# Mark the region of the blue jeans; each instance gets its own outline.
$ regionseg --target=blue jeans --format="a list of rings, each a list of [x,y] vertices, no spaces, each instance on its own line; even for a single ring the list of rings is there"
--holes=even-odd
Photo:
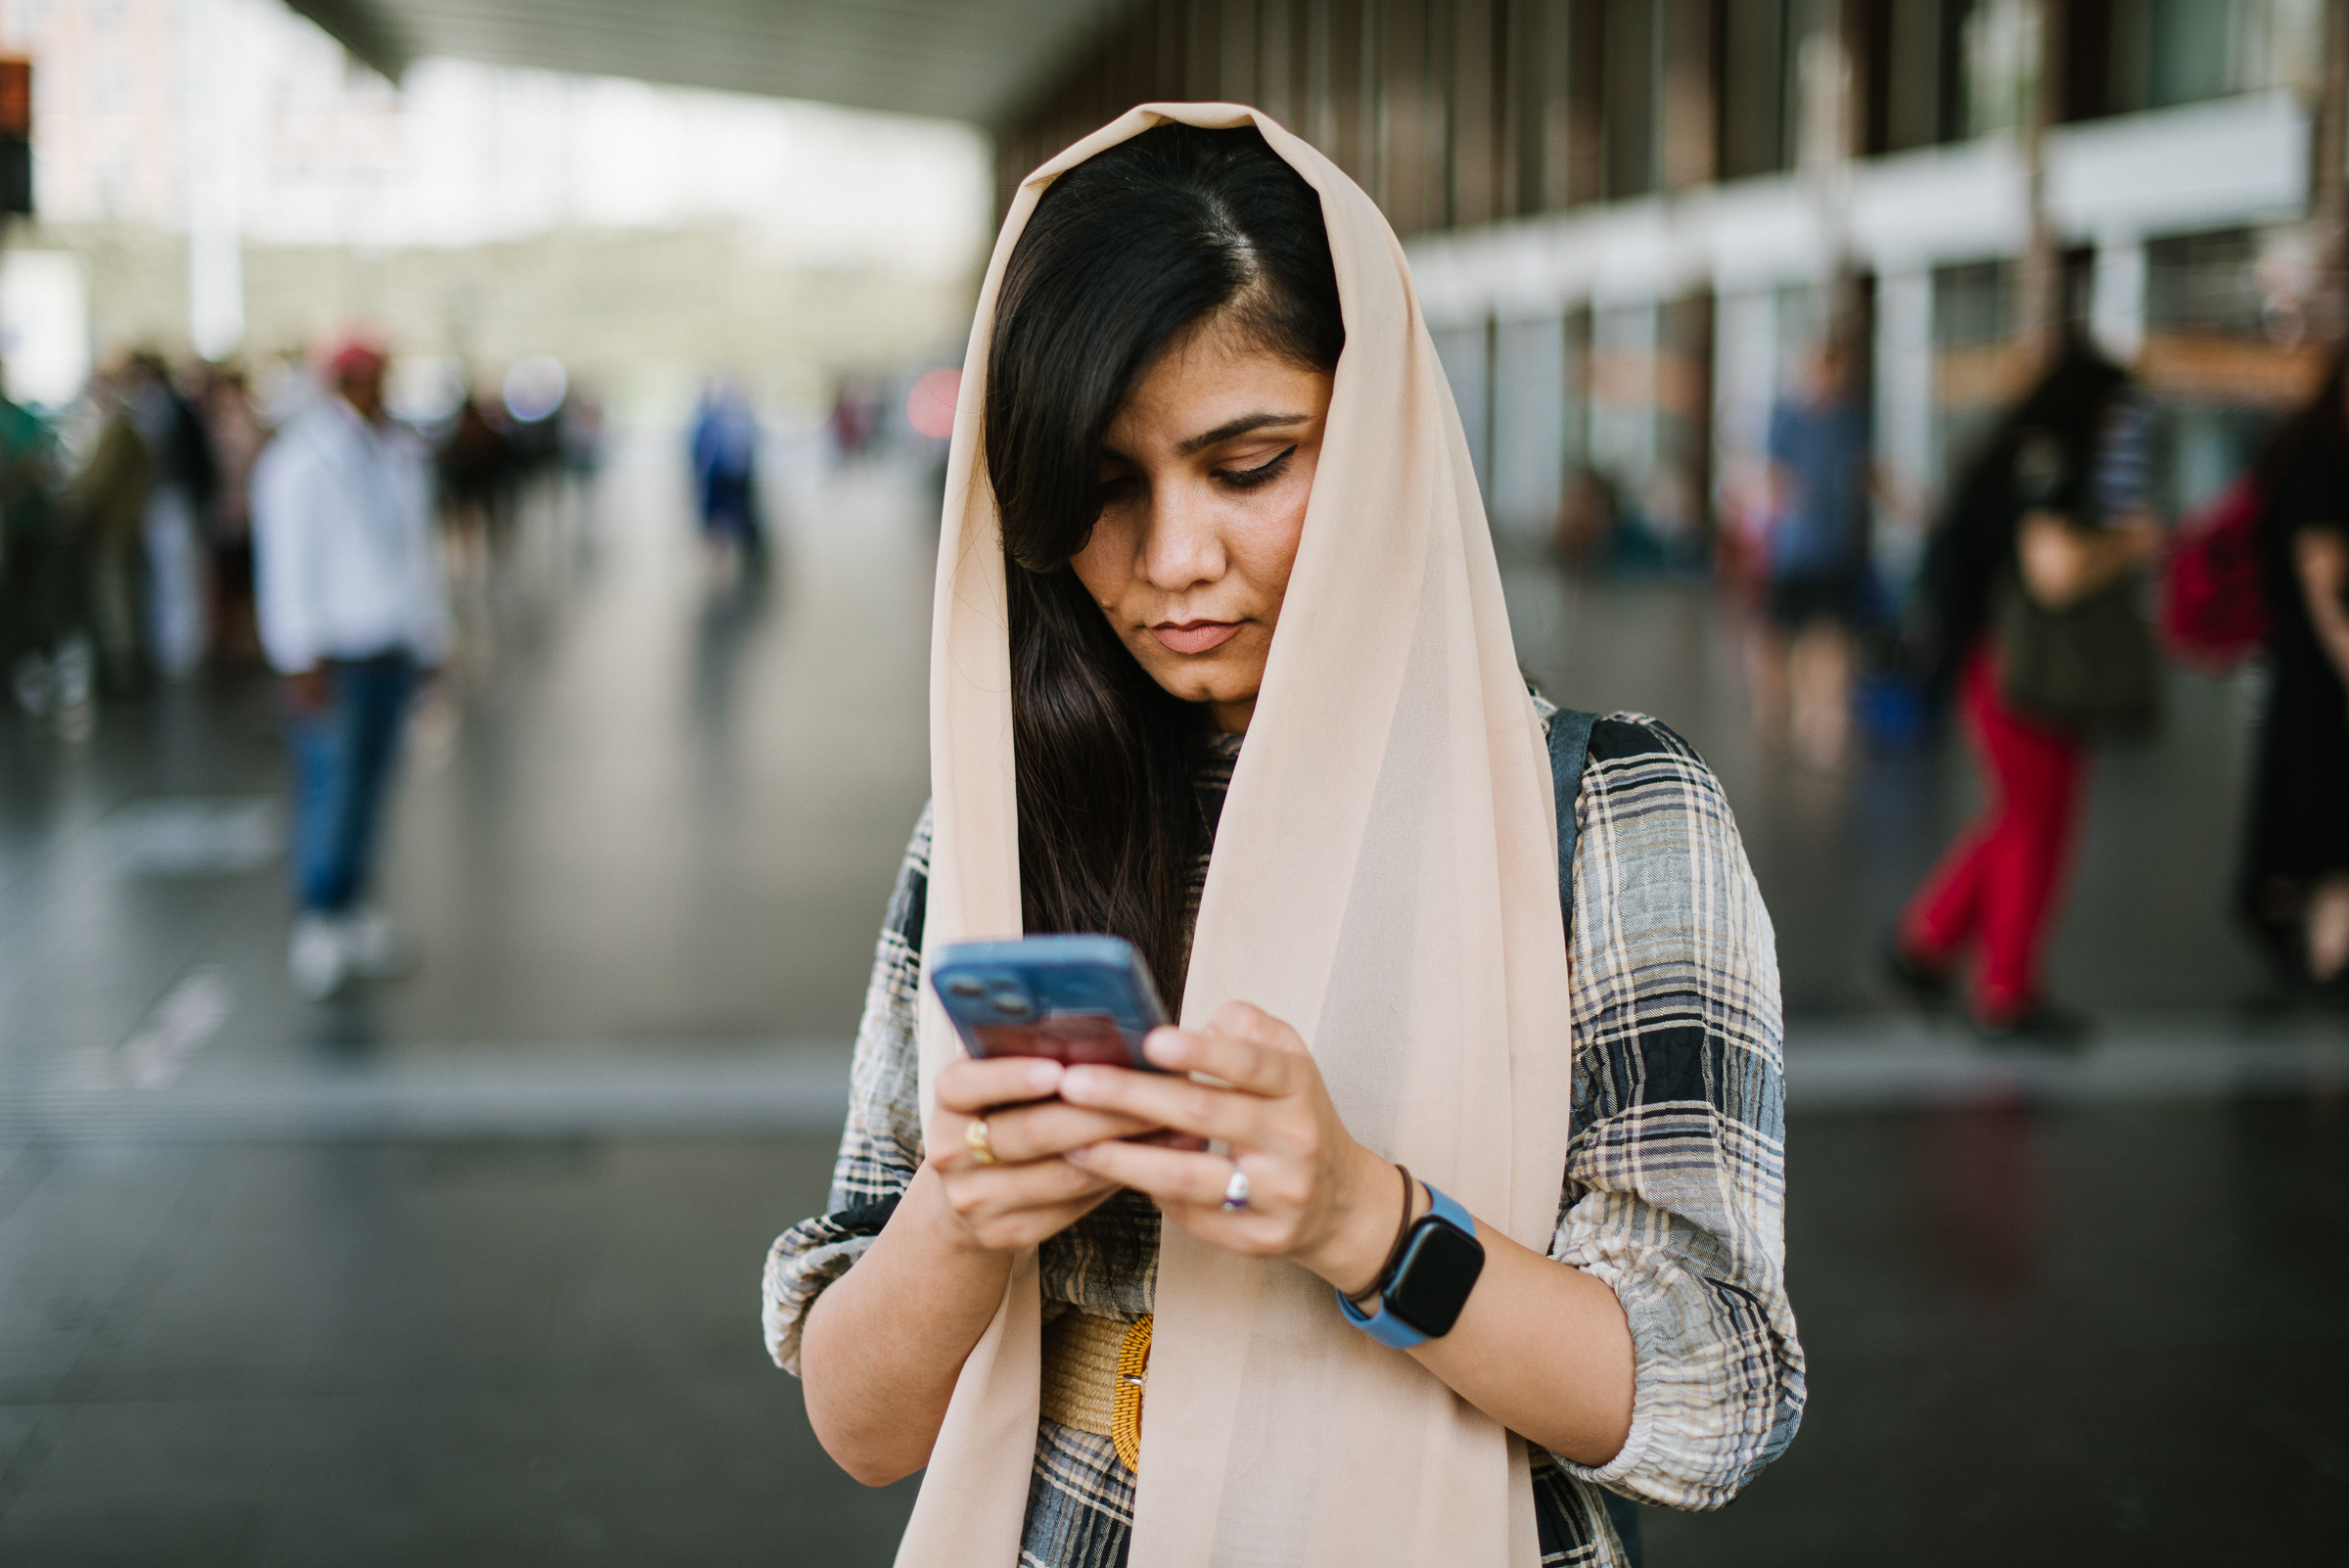
[[[334,914],[348,910],[363,890],[371,864],[386,791],[416,678],[415,665],[405,653],[393,653],[363,660],[324,662],[332,695],[318,712],[288,712],[285,727],[294,764],[292,867],[297,902],[303,912]]]

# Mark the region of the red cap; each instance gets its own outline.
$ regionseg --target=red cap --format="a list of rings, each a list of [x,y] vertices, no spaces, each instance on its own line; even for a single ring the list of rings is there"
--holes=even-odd
[[[388,355],[379,345],[368,339],[354,337],[347,340],[331,351],[327,363],[328,371],[338,382],[382,372],[388,364]]]

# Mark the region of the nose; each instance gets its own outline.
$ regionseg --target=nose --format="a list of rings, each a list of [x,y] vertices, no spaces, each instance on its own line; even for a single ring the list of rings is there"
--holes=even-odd
[[[1221,535],[1218,500],[1202,486],[1177,483],[1154,486],[1137,564],[1141,576],[1155,588],[1172,594],[1218,580],[1226,570],[1227,560]]]

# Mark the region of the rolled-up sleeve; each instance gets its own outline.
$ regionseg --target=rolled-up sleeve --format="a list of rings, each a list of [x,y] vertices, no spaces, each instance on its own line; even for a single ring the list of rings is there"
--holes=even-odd
[[[1565,1185],[1551,1255],[1607,1282],[1623,1305],[1635,1347],[1635,1394],[1630,1437],[1605,1467],[1564,1465],[1571,1473],[1645,1502],[1691,1510],[1722,1506],[1791,1441],[1805,1406],[1805,1368],[1783,1271],[1784,1117],[1782,1025],[1773,934],[1719,781],[1683,740],[1654,720],[1620,715],[1595,726],[1578,815],[1572,963],[1575,1103]]]
[[[834,1170],[826,1214],[803,1221],[779,1236],[770,1248],[762,1274],[762,1322],[767,1350],[779,1366],[798,1375],[803,1326],[815,1299],[867,1250],[923,1161],[916,1016],[931,834],[931,812],[925,808],[906,852],[880,937],[854,1050],[850,1109]]]

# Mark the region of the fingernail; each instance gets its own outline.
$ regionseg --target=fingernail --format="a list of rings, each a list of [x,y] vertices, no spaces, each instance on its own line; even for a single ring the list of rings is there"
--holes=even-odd
[[[1090,1153],[1090,1146],[1082,1146],[1065,1151],[1063,1159],[1077,1167],[1083,1168],[1087,1166]]]
[[[1183,1040],[1179,1032],[1172,1027],[1161,1027],[1145,1038],[1144,1050],[1147,1059],[1162,1065],[1175,1065],[1182,1055]]]
[[[1094,1075],[1081,1067],[1063,1070],[1060,1082],[1060,1091],[1064,1098],[1081,1099],[1086,1096],[1093,1084]]]
[[[1063,1071],[1060,1063],[1047,1059],[1039,1058],[1035,1060],[1029,1071],[1028,1076],[1032,1086],[1039,1091],[1051,1089],[1060,1079]]]

